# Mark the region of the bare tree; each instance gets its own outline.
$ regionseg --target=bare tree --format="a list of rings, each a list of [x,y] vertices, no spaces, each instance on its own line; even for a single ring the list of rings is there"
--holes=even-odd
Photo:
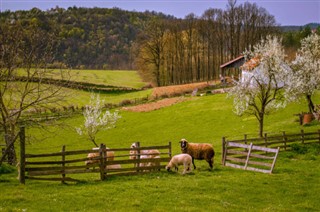
[[[22,24],[17,21],[9,23],[1,23],[0,28],[0,113],[1,117],[0,121],[0,125],[5,135],[6,148],[5,153],[0,160],[0,166],[7,155],[10,164],[16,164],[16,156],[14,144],[18,136],[18,127],[22,120],[24,115],[32,110],[61,102],[64,96],[61,91],[62,87],[51,84],[47,79],[53,76],[46,68],[46,64],[52,61],[52,56],[55,46],[51,35],[44,30],[35,25],[22,26]]]
[[[144,66],[151,66],[152,73],[154,77],[156,85],[158,86],[162,85],[161,76],[161,69],[163,64],[164,56],[164,48],[166,44],[165,34],[166,28],[164,21],[156,19],[150,22],[146,28],[146,37],[143,38],[143,44],[142,44],[140,53],[141,63]]]

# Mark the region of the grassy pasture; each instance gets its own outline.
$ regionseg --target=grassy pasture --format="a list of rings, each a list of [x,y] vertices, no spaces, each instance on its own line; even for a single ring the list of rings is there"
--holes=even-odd
[[[57,106],[57,107],[74,105],[75,106],[81,107],[88,104],[90,101],[90,92],[86,91],[66,88],[62,88],[57,97],[63,97],[63,101],[59,101],[58,104],[55,102],[49,103],[44,106],[49,107],[53,107]],[[100,93],[100,98],[106,102],[104,103],[118,104],[124,100],[130,100],[134,101],[135,99],[139,99],[148,97],[151,97],[152,89],[147,90],[131,91],[132,92],[124,91],[114,91],[104,92]],[[17,99],[21,99],[21,94],[19,91],[20,87],[26,86],[23,82],[11,82],[9,86],[15,87],[16,91],[12,94],[7,94],[6,99],[11,99],[12,105],[13,104],[18,104],[21,102],[16,102],[12,101],[12,100]]]
[[[25,185],[20,185],[16,179],[16,173],[0,175],[0,211],[149,211],[317,211],[320,207],[318,196],[320,188],[320,176],[319,155],[303,155],[291,152],[281,152],[278,158],[275,169],[272,175],[239,170],[221,166],[221,137],[240,138],[245,133],[252,137],[256,137],[258,133],[257,121],[251,117],[238,117],[232,113],[232,99],[226,99],[224,94],[211,96],[196,97],[188,101],[155,111],[140,113],[121,111],[121,117],[116,128],[98,134],[98,142],[104,142],[109,148],[124,147],[129,147],[132,142],[140,141],[142,146],[167,144],[168,141],[172,141],[173,155],[180,152],[178,141],[182,138],[195,142],[209,142],[214,145],[216,153],[214,170],[210,171],[205,161],[196,161],[197,169],[192,173],[182,176],[176,173],[168,173],[164,171],[143,176],[121,177],[113,177],[102,182],[98,181],[99,175],[88,175],[78,176],[87,180],[80,183],[64,185],[55,182],[27,181]],[[60,151],[63,144],[67,146],[67,150],[86,149],[93,147],[90,143],[76,134],[74,128],[82,123],[83,119],[80,115],[63,121],[59,126],[51,126],[45,131],[35,128],[27,129],[27,136],[31,139],[26,148],[26,153],[39,153]],[[320,125],[316,123],[302,127],[296,121],[297,117],[292,114],[307,110],[305,102],[292,104],[266,117],[265,126],[265,131],[274,133],[289,132],[297,132],[301,129],[308,131],[316,131]]]
[[[146,85],[146,83],[142,82],[140,77],[136,71],[128,70],[85,70],[67,69],[63,70],[57,69],[49,70],[45,77],[51,77],[54,79],[61,79],[61,72],[66,79],[70,79],[72,81],[81,82],[85,82],[83,83],[89,82],[93,84],[101,85],[105,85],[119,87],[125,87],[139,89]],[[24,72],[22,68],[17,72],[22,76],[24,76]]]

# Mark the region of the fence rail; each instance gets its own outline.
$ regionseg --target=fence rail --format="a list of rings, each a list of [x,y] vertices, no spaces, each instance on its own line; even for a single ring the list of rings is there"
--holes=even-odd
[[[99,148],[95,148],[91,150],[78,150],[66,151],[66,147],[63,145],[61,152],[38,154],[21,154],[20,175],[20,182],[25,184],[25,179],[45,180],[54,181],[60,181],[63,183],[67,181],[79,181],[78,179],[72,178],[68,175],[81,174],[100,173],[100,179],[103,180],[110,176],[118,175],[119,176],[127,175],[144,174],[153,171],[157,171],[165,168],[166,163],[170,161],[171,157],[171,141],[168,145],[160,146],[155,146],[132,148],[120,148],[108,149],[103,143]],[[140,150],[150,150],[152,149],[156,149],[160,151],[160,157],[156,158],[144,158],[139,156],[149,156],[153,154],[140,154]],[[128,152],[134,150],[138,152],[136,159],[130,159],[129,156],[133,155]],[[108,157],[108,152],[114,152],[114,157]],[[88,157],[88,153],[95,154],[94,157]],[[140,166],[136,164],[150,164],[147,166]],[[95,162],[91,163],[85,163],[90,160]],[[21,152],[25,151],[23,146]]]
[[[245,158],[247,157],[249,148],[248,144],[252,142],[253,148],[249,151],[253,151],[254,153],[249,153],[253,156],[262,159],[273,159],[273,157],[267,156],[262,156],[263,152],[266,154],[271,151],[272,153],[272,148],[286,151],[291,149],[292,144],[297,143],[305,144],[320,143],[320,129],[316,132],[304,132],[304,130],[301,130],[300,133],[286,134],[288,133],[284,132],[280,135],[273,135],[269,136],[266,132],[263,137],[255,138],[249,138],[245,134],[243,139],[231,140],[227,140],[224,136],[222,139],[222,164],[225,165],[227,160],[243,163]],[[260,151],[260,153],[255,155],[255,151]],[[244,147],[245,151],[238,149]],[[270,148],[266,149],[263,148]]]
[[[251,145],[232,142],[226,142],[224,151],[223,156],[223,165],[235,168],[260,172],[265,173],[272,173],[274,168],[278,153],[280,148],[275,149],[258,146],[256,146],[251,143],[249,144]],[[266,153],[270,155],[262,155]],[[228,148],[232,146],[232,149]]]

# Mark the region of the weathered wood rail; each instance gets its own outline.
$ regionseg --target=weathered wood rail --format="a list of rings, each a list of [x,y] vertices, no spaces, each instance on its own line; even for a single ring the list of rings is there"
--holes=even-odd
[[[232,142],[227,142],[225,145],[223,161],[223,165],[235,168],[260,172],[265,173],[272,173],[278,154],[280,147],[276,149],[258,146],[256,146],[251,143],[249,144],[251,145]]]
[[[292,144],[297,143],[303,144],[307,144],[320,143],[320,129],[316,132],[306,132],[302,130],[298,133],[288,134],[284,132],[280,135],[273,135],[269,136],[265,132],[264,137],[254,138],[249,138],[245,134],[243,139],[233,140],[227,140],[224,136],[222,139],[222,164],[225,165],[226,159],[232,157],[229,155],[233,154],[234,161],[239,160],[239,162],[243,162],[243,158],[246,158],[247,153],[249,148],[247,144],[252,143],[255,147],[251,150],[256,151],[258,147],[272,148],[286,151],[291,149]],[[236,150],[237,146],[235,146],[236,143],[246,145],[245,151]],[[265,150],[264,154],[269,154],[267,150]],[[230,147],[230,142],[232,144]],[[263,154],[261,151],[260,154]]]
[[[63,183],[67,181],[79,181],[79,179],[71,178],[70,175],[81,174],[100,173],[100,179],[103,180],[111,176],[118,175],[116,176],[127,175],[145,174],[154,171],[158,171],[164,168],[171,158],[171,141],[168,145],[160,146],[155,146],[132,148],[120,148],[108,149],[105,145],[101,144],[99,148],[95,148],[90,150],[84,150],[66,151],[66,147],[63,145],[61,152],[38,154],[24,154],[24,148],[22,147],[20,171],[20,182],[25,184],[25,179],[59,181]],[[142,150],[149,150],[152,149],[156,149],[160,151],[160,158],[140,158],[141,154],[139,152]],[[85,163],[88,159],[87,154],[96,152],[97,156],[89,159],[96,161],[94,163],[86,164]],[[130,150],[135,150],[139,153],[135,155],[138,157],[134,160],[129,158],[130,154]],[[112,161],[107,155],[107,151],[113,151],[115,156]],[[135,165],[143,163],[152,163],[156,165],[144,166]]]

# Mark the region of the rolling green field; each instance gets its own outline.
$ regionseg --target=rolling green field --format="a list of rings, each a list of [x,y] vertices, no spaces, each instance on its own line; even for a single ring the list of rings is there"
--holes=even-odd
[[[139,89],[146,85],[146,83],[141,81],[141,79],[137,72],[138,71],[126,70],[118,70],[114,71],[110,70],[82,70],[70,69],[61,70],[55,69],[53,70],[49,70],[45,77],[51,77],[54,79],[61,79],[61,71],[64,78],[69,80],[77,82],[82,82],[86,83],[89,82],[93,84],[110,86],[121,87],[125,87]],[[18,70],[20,75],[23,76],[25,75],[23,69]]]
[[[71,79],[75,81],[82,82],[89,82],[95,84],[109,85],[114,86],[134,88],[138,89],[144,86],[146,83],[142,82],[140,77],[136,71],[119,70],[115,71],[97,70],[70,70]]]
[[[221,166],[221,138],[226,135],[229,139],[242,137],[246,133],[250,137],[257,137],[258,133],[257,121],[251,117],[238,117],[232,111],[232,99],[226,99],[226,95],[220,94],[211,96],[193,97],[188,101],[155,111],[140,113],[124,111],[120,111],[121,118],[118,122],[116,128],[101,132],[97,137],[98,143],[104,142],[109,148],[128,147],[135,141],[140,141],[142,146],[157,145],[164,145],[171,141],[173,154],[180,154],[179,141],[183,137],[192,142],[208,142],[213,144],[216,152],[214,170],[209,170],[206,161],[196,161],[197,169],[191,173],[184,176],[177,173],[169,173],[164,170],[158,173],[154,173],[141,176],[119,177],[113,177],[101,182],[98,175],[84,175],[86,180],[80,183],[61,184],[57,182],[48,182],[27,180],[25,185],[20,185],[16,178],[17,173],[5,174],[0,174],[0,211],[318,211],[320,207],[319,197],[320,179],[319,153],[309,152],[305,154],[299,154],[295,152],[280,152],[273,174],[264,174],[230,168]],[[87,149],[93,147],[88,141],[76,134],[74,128],[82,124],[83,118],[79,115],[72,118],[59,121],[59,125],[51,126],[44,130],[37,128],[26,128],[29,141],[26,148],[27,153],[57,152],[61,150],[62,145],[66,145],[68,150]],[[271,133],[292,132],[297,132],[304,128],[305,132],[319,130],[319,123],[315,122],[307,126],[300,126],[293,114],[298,113],[307,109],[305,102],[292,104],[266,117],[265,126],[265,132]]]

